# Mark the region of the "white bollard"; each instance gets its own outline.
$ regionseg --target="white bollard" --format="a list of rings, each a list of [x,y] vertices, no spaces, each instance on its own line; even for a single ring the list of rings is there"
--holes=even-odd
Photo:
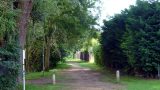
[[[118,69],[116,72],[116,77],[118,83],[120,80],[120,71]]]
[[[56,78],[54,73],[52,77],[53,81],[53,84],[56,84]]]

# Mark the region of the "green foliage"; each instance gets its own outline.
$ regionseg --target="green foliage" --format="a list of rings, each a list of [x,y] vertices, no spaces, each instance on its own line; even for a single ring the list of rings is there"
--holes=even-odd
[[[98,19],[90,14],[90,9],[96,8],[95,7],[95,3],[99,0],[94,0],[90,1],[86,0],[41,0],[37,1],[33,1],[33,6],[31,14],[31,19],[29,31],[27,34],[27,40],[26,44],[27,58],[26,65],[27,71],[41,71],[42,69],[42,59],[43,49],[44,47],[45,66],[48,66],[48,61],[51,69],[52,68],[56,67],[58,63],[64,60],[63,57],[66,56],[66,53],[74,52],[82,47],[84,43],[83,43],[88,38],[93,34],[92,31],[94,30],[93,25],[97,24],[96,23],[96,19]],[[85,44],[86,45],[89,43]]]
[[[104,65],[103,62],[103,54],[102,50],[101,45],[96,45],[98,46],[95,46],[93,50],[95,63],[102,66]]]
[[[156,76],[157,72],[157,70],[160,58],[160,50],[159,43],[160,45],[159,36],[159,18],[160,12],[159,7],[160,9],[160,3],[156,1],[150,3],[146,1],[142,1],[138,0],[136,6],[131,6],[130,9],[124,11],[123,10],[121,14],[114,16],[111,20],[107,21],[104,22],[105,26],[103,28],[104,32],[102,34],[102,46],[104,50],[106,61],[106,65],[122,65],[123,71],[125,67],[125,69],[128,73],[136,75],[141,75],[145,76],[150,77]],[[117,68],[113,66],[112,66],[112,68]]]
[[[66,53],[63,49],[59,49],[56,51],[52,49],[56,49],[54,48],[51,49],[52,53],[51,51],[50,64],[50,69],[57,68],[57,66],[58,66],[60,62],[65,62],[65,60],[63,59],[66,55],[64,54]]]
[[[16,90],[17,82],[18,73],[19,67],[19,60],[18,62],[19,56],[18,52],[17,37],[17,32],[15,28],[16,24],[16,20],[15,19],[16,15],[16,11],[12,9],[12,1],[14,0],[1,0],[0,3],[0,40],[1,38],[0,43],[1,43],[0,48],[0,90]]]
[[[9,34],[14,33],[13,30],[14,32],[14,28],[16,25],[14,17],[16,17],[16,12],[15,11],[11,9],[11,4],[12,0],[1,0],[0,3],[0,37],[4,36],[5,33],[11,33]]]
[[[7,44],[5,47],[1,48],[0,47],[1,53],[0,51],[1,56],[0,59],[1,57],[0,66],[1,67],[0,74],[0,90],[16,90],[17,80],[19,67],[18,58],[18,48],[19,47],[15,46],[15,44]]]
[[[126,15],[124,14],[120,15],[120,14],[116,15],[112,18],[112,19],[108,21],[104,21],[104,26],[101,28],[105,31],[101,34],[101,38],[100,42],[102,46],[102,51],[104,55],[103,58],[104,58],[104,62],[103,63],[107,66],[114,69],[120,69],[124,68],[124,67],[126,64],[126,58],[120,46],[121,42],[121,39],[126,29],[125,30],[125,25]]]

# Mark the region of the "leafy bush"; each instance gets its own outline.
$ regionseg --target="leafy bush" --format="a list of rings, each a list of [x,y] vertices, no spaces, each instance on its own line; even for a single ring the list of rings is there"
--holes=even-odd
[[[95,46],[93,50],[95,62],[97,65],[103,66],[104,65],[103,62],[103,54],[102,49],[100,45],[96,45],[98,46]]]
[[[31,72],[42,71],[43,69],[43,64],[42,66],[43,62],[43,55],[42,57],[43,51],[43,43],[38,40],[35,40],[35,41],[31,43],[32,44],[28,46],[26,50],[26,55],[27,53],[26,58],[26,70],[27,72]]]
[[[63,59],[66,55],[65,50],[61,48],[57,51],[53,50],[53,47],[52,50],[50,60],[50,68],[52,69],[56,67],[57,67],[58,63],[61,62],[65,62],[65,59]]]
[[[19,67],[18,60],[18,48],[19,47],[15,46],[15,44],[7,44],[4,48],[0,48],[0,53],[1,57],[0,66],[1,70],[0,68],[0,90],[16,90],[17,80]]]
[[[14,0],[0,0],[0,90],[16,90],[17,80],[18,76],[19,60],[18,62],[19,56],[18,51],[17,42],[14,41],[17,41],[17,32],[15,26],[16,28],[16,18],[17,14],[16,10],[13,10],[12,7],[11,2],[12,4]]]

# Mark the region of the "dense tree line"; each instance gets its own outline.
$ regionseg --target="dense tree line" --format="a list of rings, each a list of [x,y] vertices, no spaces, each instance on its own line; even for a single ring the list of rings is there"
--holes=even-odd
[[[63,60],[63,57],[69,52],[75,52],[75,51],[83,46],[83,42],[91,35],[94,28],[93,25],[97,24],[96,23],[96,19],[98,19],[90,14],[90,9],[91,9],[95,8],[95,4],[97,0],[90,1],[84,0],[55,0],[40,0],[38,1],[34,1],[33,3],[33,7],[31,13],[31,17],[29,25],[29,31],[28,31],[26,44],[27,58],[26,62],[28,71],[38,71],[42,70],[42,63],[43,59],[42,54],[44,54],[44,61],[45,69],[46,71],[56,66],[56,65],[59,61]]]
[[[27,72],[36,71],[43,71],[43,67],[42,63],[44,58],[44,70],[48,71],[50,69],[55,67],[59,61],[63,61],[63,57],[67,55],[68,52],[73,52],[83,46],[83,42],[93,33],[89,33],[95,28],[92,26],[96,24],[97,17],[92,15],[90,10],[95,8],[95,3],[99,0],[91,0],[93,1],[87,0],[1,0],[0,3],[0,90],[16,90],[17,82],[22,80],[22,50],[25,49],[26,51],[26,57],[25,62]],[[19,73],[19,78],[17,77]]]
[[[102,27],[103,31],[101,38],[101,44],[104,56],[105,57],[101,60],[105,63],[105,65],[113,69],[120,69],[123,71],[133,75],[141,75],[147,77],[152,77],[157,76],[160,60],[160,29],[160,2],[156,1],[145,1],[137,0],[137,2],[135,6],[130,6],[130,8],[123,11],[119,14],[116,15],[109,20],[105,20],[104,22],[104,26]]]

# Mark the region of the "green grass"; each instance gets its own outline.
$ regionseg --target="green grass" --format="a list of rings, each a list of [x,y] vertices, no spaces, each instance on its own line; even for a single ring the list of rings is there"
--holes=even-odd
[[[57,67],[56,68],[51,70],[47,72],[46,73],[45,71],[43,76],[43,72],[34,72],[28,73],[26,74],[26,78],[27,80],[31,80],[43,78],[51,78],[54,73],[56,75],[56,79],[61,80],[67,80],[67,78],[62,76],[59,72],[58,74],[59,70],[66,69],[70,68],[71,66],[65,63],[59,63]],[[65,85],[59,84],[51,85],[53,84],[40,85],[30,84],[26,84],[26,90],[65,90],[63,89],[68,90],[70,89],[67,89]],[[23,86],[22,88],[22,85],[19,85],[18,88],[18,90],[22,90]]]
[[[43,76],[43,72],[32,72],[27,74],[26,77],[27,80],[38,79],[44,77],[49,77],[53,75],[53,71],[48,71],[50,72],[44,72],[44,74]]]
[[[65,88],[67,86],[60,84],[51,85],[53,84],[41,85],[36,85],[30,84],[26,84],[26,90],[64,90],[64,87],[65,89],[66,90],[70,90],[68,89]],[[23,90],[21,89],[23,88],[21,84],[18,88],[18,90]]]
[[[122,77],[122,79],[121,83],[125,84],[127,88],[127,90],[160,90],[160,80],[148,79],[144,79],[132,77],[124,76],[126,77]]]
[[[71,67],[72,66],[65,63],[62,63],[58,64],[59,65],[55,68],[58,69],[67,69]]]
[[[28,80],[34,79],[38,79],[44,77],[50,77],[54,74],[52,73],[56,74],[57,71],[63,69],[67,69],[71,67],[71,66],[65,63],[60,63],[56,68],[51,70],[47,72],[42,73],[44,72],[35,72],[27,73],[26,78]]]
[[[121,76],[121,80],[120,80],[119,84],[124,85],[126,88],[126,90],[160,90],[160,80],[150,79],[145,79],[139,78],[128,76]],[[101,67],[97,66],[98,65],[91,63],[87,63],[83,62],[78,64],[80,64],[80,66],[92,69],[93,70],[101,72],[104,76],[101,78],[103,78],[102,81],[107,82],[117,83],[115,76],[115,73]]]
[[[90,68],[90,69],[94,70],[98,70],[98,71],[102,70],[101,67],[100,67],[97,65],[93,63],[80,62],[79,61],[79,65],[82,67]]]
[[[67,62],[68,61],[82,61],[79,59],[69,58],[65,58]]]

